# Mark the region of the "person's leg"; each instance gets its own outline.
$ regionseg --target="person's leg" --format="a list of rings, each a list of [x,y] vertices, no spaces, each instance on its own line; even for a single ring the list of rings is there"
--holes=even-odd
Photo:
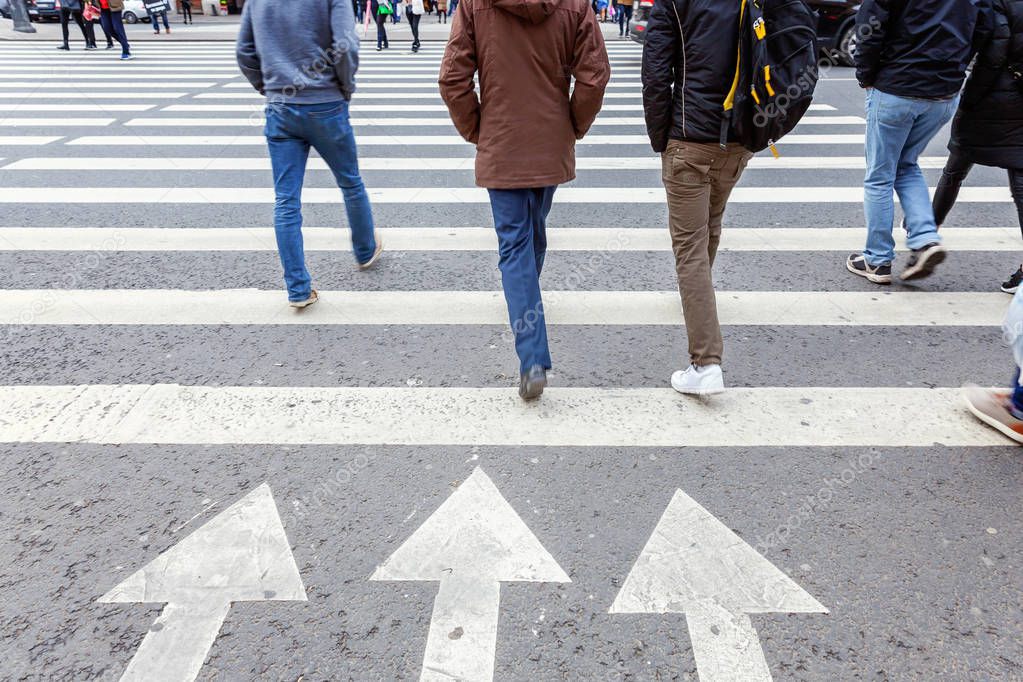
[[[536,200],[533,206],[532,222],[533,226],[533,248],[538,278],[542,274],[547,248],[546,221],[551,209],[556,186],[534,189]]]
[[[1023,233],[1023,169],[1011,169],[1008,171],[1010,190],[1017,210],[1021,231]]]
[[[413,48],[417,51],[421,48],[419,29],[421,19],[421,15],[411,14],[410,19],[411,26],[414,38]]]
[[[83,23],[84,34],[87,46],[97,48],[95,32],[95,27],[92,21],[84,19],[84,15],[81,15]]]
[[[662,177],[667,197],[670,233],[689,344],[690,362],[698,367],[721,364],[723,344],[717,313],[715,294],[711,276],[711,252],[710,221],[712,189],[709,176],[717,155],[712,146],[672,141],[662,157]]]
[[[865,210],[868,233],[866,245],[863,254],[868,264],[873,267],[891,264],[895,257],[895,242],[892,234],[894,219],[894,190],[899,161],[913,125],[913,101],[884,93],[876,89],[870,89],[867,94]]]
[[[549,370],[551,365],[534,244],[533,217],[542,198],[537,197],[535,189],[503,190],[490,189],[489,193],[496,231],[499,241],[499,268],[502,274],[502,282],[521,372],[525,373],[531,368],[538,365]]]
[[[63,49],[69,49],[69,22],[71,10],[61,8],[60,13],[60,19],[63,41]]]
[[[630,31],[630,27],[631,21],[633,14],[633,5],[629,5],[623,7],[626,19],[625,28],[625,35],[629,35]]]
[[[311,294],[311,279],[305,264],[302,230],[301,195],[309,147],[309,142],[295,135],[289,128],[294,115],[286,104],[267,108],[265,131],[273,172],[275,195],[274,222],[277,243],[289,300],[293,302],[307,300]]]
[[[355,137],[349,118],[349,103],[343,100],[311,107],[304,122],[306,137],[330,168],[342,193],[355,256],[358,263],[364,264],[372,260],[377,250],[372,211],[368,195],[359,171]]]
[[[947,161],[936,189],[932,204],[932,208],[936,225],[940,227],[945,221],[949,213],[955,204],[962,184],[972,169],[974,164],[965,156],[958,152],[952,152]]]
[[[111,11],[110,17],[115,37],[121,46],[122,50],[122,56],[130,55],[130,47],[123,24],[122,15],[121,11]]]
[[[167,12],[162,12],[161,14],[163,23],[166,31],[169,33],[170,31],[170,26]]]
[[[113,35],[111,17],[111,11],[108,9],[101,9],[100,20],[100,25],[106,40],[108,49],[113,47]]]
[[[709,265],[713,267],[721,238],[723,218],[729,197],[753,155],[738,145],[729,145],[727,154],[721,154],[713,165],[711,173],[711,188],[708,229],[708,251]]]
[[[899,159],[894,187],[906,217],[906,224],[908,232],[907,245],[910,249],[919,249],[927,245],[942,242],[936,224],[927,182],[919,165],[919,157],[934,137],[952,117],[958,104],[957,97],[947,101],[935,102],[915,102],[913,120]]]

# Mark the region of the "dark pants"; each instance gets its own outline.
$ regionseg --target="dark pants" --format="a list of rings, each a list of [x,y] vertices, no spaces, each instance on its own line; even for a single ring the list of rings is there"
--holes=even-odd
[[[170,32],[170,28],[167,13],[163,11],[154,14],[150,14],[150,20],[155,33],[159,33],[159,22],[161,18],[167,32]]]
[[[412,50],[417,52],[421,45],[419,35],[419,27],[421,16],[410,12],[407,14],[413,37]]]
[[[550,211],[556,186],[539,188],[507,190],[490,189],[489,193],[495,226],[499,241],[499,266],[516,349],[520,362],[520,371],[524,372],[536,364],[550,370],[551,364],[539,279],[543,267],[547,245],[546,234],[546,220]]]
[[[382,47],[389,47],[386,30],[387,15],[377,14],[375,18],[377,27],[377,46],[379,50]]]
[[[82,33],[87,46],[95,46],[95,37],[93,28],[90,22],[84,22],[81,10],[61,9],[60,18],[64,45],[68,47],[69,39],[69,19],[73,18],[75,22],[79,27]]]
[[[187,2],[183,2],[182,7],[183,23],[193,23],[192,16],[192,9],[191,4]]]
[[[628,34],[633,13],[633,7],[630,5],[618,5],[617,9],[618,15],[618,20],[620,31],[620,37]]]
[[[974,165],[973,161],[964,155],[953,151],[947,162],[937,187],[933,201],[933,208],[937,225],[941,227],[956,201],[961,187]],[[1023,169],[1010,169],[1008,172],[1010,188],[1018,213],[1021,230],[1023,233]]]
[[[102,10],[100,19],[103,30],[107,37],[108,44],[111,44],[111,37],[117,40],[121,46],[122,50],[122,55],[130,55],[130,48],[122,20],[122,15],[121,11],[114,11],[107,9]]]
[[[446,10],[438,9],[438,23],[446,23],[447,15]]]

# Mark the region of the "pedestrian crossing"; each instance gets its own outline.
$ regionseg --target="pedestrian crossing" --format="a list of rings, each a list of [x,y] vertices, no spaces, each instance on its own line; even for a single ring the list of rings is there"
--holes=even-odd
[[[424,620],[436,588],[367,582],[388,555],[480,463],[565,569],[566,583],[503,587],[495,679],[695,679],[680,619],[661,622],[607,612],[630,566],[678,486],[687,490],[831,610],[812,620],[755,613],[772,672],[798,670],[809,679],[847,679],[859,669],[896,677],[942,677],[960,650],[990,679],[1010,679],[1004,657],[992,662],[981,638],[938,651],[928,636],[951,622],[899,602],[927,590],[934,604],[961,600],[961,584],[919,586],[919,574],[980,576],[974,603],[1010,599],[1019,581],[1002,559],[1015,551],[1005,541],[1017,494],[1008,441],[976,421],[959,405],[960,384],[1005,385],[1012,365],[999,328],[1010,299],[997,286],[1020,263],[1020,232],[1002,172],[976,168],[943,232],[952,255],[932,279],[882,290],[845,272],[844,258],[862,245],[863,97],[845,69],[834,69],[807,118],[781,145],[782,157],[754,157],[731,199],[715,269],[729,392],[709,399],[684,399],[668,387],[668,377],[688,359],[658,157],[650,151],[643,120],[639,47],[627,41],[607,43],[614,76],[597,123],[577,148],[578,178],[555,194],[543,281],[555,371],[542,401],[521,403],[486,191],[474,186],[474,151],[452,127],[435,85],[443,45],[427,42],[416,56],[395,39],[387,53],[364,48],[352,119],[384,256],[376,270],[355,269],[339,191],[321,158],[310,157],[303,200],[305,250],[321,302],[301,312],[287,307],[272,225],[272,180],[262,132],[263,101],[236,72],[230,43],[138,43],[133,63],[99,52],[54,55],[48,43],[0,43],[0,434],[0,482],[16,537],[0,575],[37,602],[1,622],[17,623],[11,674],[83,678],[121,674],[146,632],[140,606],[95,602],[206,519],[267,480],[261,500],[285,518],[250,534],[252,541],[293,551],[309,601],[236,604],[202,668],[202,679],[410,679],[420,670]],[[933,187],[946,156],[944,133],[928,149],[921,165]],[[27,654],[59,632],[62,641],[43,657]],[[863,557],[896,552],[903,563],[872,565]],[[908,668],[887,669],[894,640]],[[966,505],[948,490],[958,484],[974,492]],[[259,582],[262,599],[283,599]]]

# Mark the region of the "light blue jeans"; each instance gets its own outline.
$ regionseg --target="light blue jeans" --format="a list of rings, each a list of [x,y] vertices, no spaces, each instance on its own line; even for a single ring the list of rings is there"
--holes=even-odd
[[[311,279],[306,267],[302,234],[301,194],[310,147],[315,148],[333,173],[338,187],[342,190],[355,258],[360,263],[369,262],[376,250],[373,218],[369,198],[359,172],[355,139],[349,119],[348,101],[340,100],[316,104],[271,104],[267,106],[265,130],[273,171],[276,198],[274,216],[276,238],[290,301],[307,300],[311,290]]]
[[[905,98],[872,89],[867,92],[865,211],[868,233],[864,257],[871,266],[889,264],[895,259],[895,244],[893,233],[895,210],[893,192],[897,193],[906,217],[907,245],[911,250],[941,241],[935,222],[927,183],[918,163],[919,157],[933,138],[952,117],[958,105],[958,96],[947,100],[929,100]]]

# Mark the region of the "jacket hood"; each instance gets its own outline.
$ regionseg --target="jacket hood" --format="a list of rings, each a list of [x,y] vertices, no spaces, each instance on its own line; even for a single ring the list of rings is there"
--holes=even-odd
[[[554,13],[556,5],[555,0],[495,0],[494,6],[502,10],[517,16],[534,24],[541,24]]]

